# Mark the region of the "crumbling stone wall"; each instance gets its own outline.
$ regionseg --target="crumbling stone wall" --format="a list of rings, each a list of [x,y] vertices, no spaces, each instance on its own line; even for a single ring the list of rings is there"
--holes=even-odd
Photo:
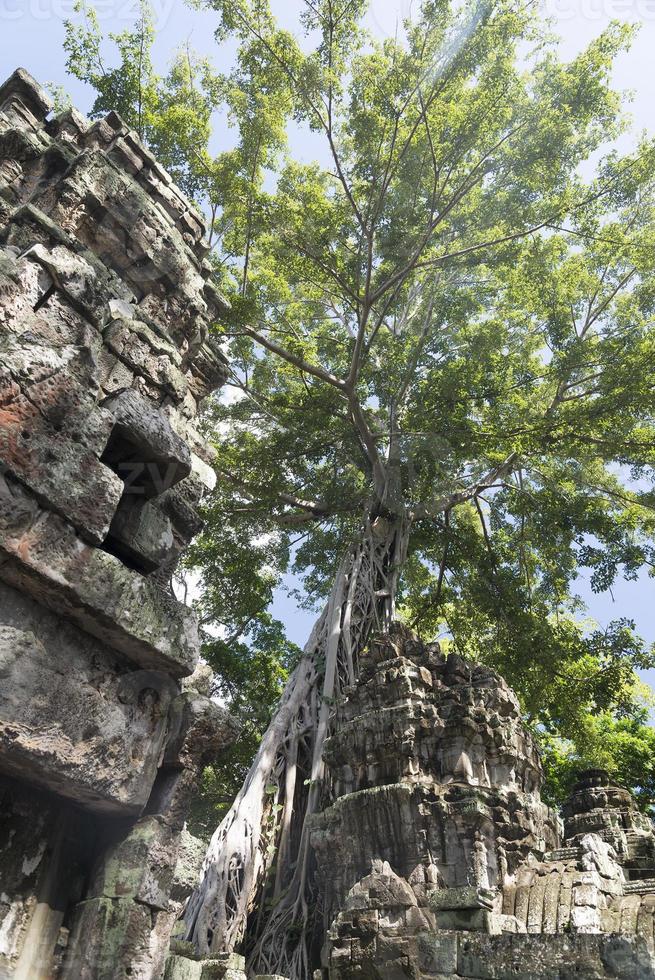
[[[398,626],[393,634],[372,642],[362,661],[360,683],[337,709],[325,751],[337,801],[317,819],[312,841],[327,875],[328,914],[376,859],[386,860],[423,897],[437,889],[476,886],[493,889],[504,874],[512,873],[530,853],[542,853],[556,841],[557,817],[542,803],[538,792],[543,778],[536,748],[521,722],[518,700],[505,682],[486,667],[471,664],[456,655],[445,657],[437,645],[425,646]],[[396,832],[389,834],[390,817]]]
[[[226,378],[226,362],[209,328],[228,308],[210,280],[203,219],[135,136],[115,113],[91,124],[74,110],[52,117],[49,99],[29,75],[19,69],[0,89],[0,977],[22,980],[149,980],[163,976],[170,931],[189,887],[176,872],[187,804],[202,764],[235,737],[229,717],[209,698],[202,674],[194,674],[199,654],[198,626],[191,611],[173,597],[169,582],[179,556],[200,526],[197,504],[214,479],[211,455],[196,427],[198,407]]]
[[[564,808],[564,823],[541,802],[542,768],[533,738],[522,723],[518,701],[503,679],[487,668],[441,652],[437,644],[427,645],[401,626],[374,641],[363,658],[361,682],[336,709],[325,753],[336,801],[313,820],[312,843],[320,869],[326,936],[319,976],[329,980],[425,978],[517,978],[521,980],[575,976],[589,980],[612,977],[655,978],[655,839],[651,822],[638,811],[630,794],[600,772],[585,773]]]

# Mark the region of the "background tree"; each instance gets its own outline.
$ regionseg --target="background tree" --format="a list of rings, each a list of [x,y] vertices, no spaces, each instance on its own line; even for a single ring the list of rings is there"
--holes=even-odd
[[[307,0],[301,42],[277,26],[265,0],[213,0],[220,19],[218,37],[239,40],[234,68],[178,87],[179,101],[166,102],[172,81],[155,80],[155,103],[207,119],[222,101],[237,129],[237,148],[211,156],[207,127],[191,127],[177,164],[210,212],[217,272],[234,294],[232,322],[220,328],[229,346],[237,399],[213,404],[206,422],[219,447],[218,487],[207,509],[207,529],[190,556],[201,575],[201,612],[256,655],[272,586],[291,565],[302,578],[304,602],[325,607],[295,667],[275,630],[261,648],[292,666],[288,683],[241,789],[212,839],[201,885],[186,910],[190,934],[201,951],[233,947],[248,934],[250,960],[258,972],[310,976],[321,926],[307,831],[309,816],[329,799],[321,750],[332,704],[357,679],[359,654],[372,631],[399,615],[428,637],[443,635],[458,651],[497,667],[519,692],[527,717],[547,747],[553,794],[564,792],[573,759],[602,760],[650,799],[653,771],[636,669],[654,664],[629,621],[589,628],[574,590],[581,569],[592,569],[592,587],[607,591],[618,574],[632,577],[653,563],[653,200],[654,146],[645,140],[627,157],[598,153],[624,126],[608,80],[613,57],[629,40],[629,30],[612,27],[570,64],[561,64],[542,24],[520,3],[459,4],[430,0],[397,38],[378,43],[361,29],[364,0]],[[294,160],[284,139],[290,123],[311,128],[325,148],[317,163]],[[174,161],[174,129],[161,138],[156,107],[144,136]],[[581,164],[601,157],[595,176],[583,180]],[[216,645],[214,664],[230,655],[231,644]]]

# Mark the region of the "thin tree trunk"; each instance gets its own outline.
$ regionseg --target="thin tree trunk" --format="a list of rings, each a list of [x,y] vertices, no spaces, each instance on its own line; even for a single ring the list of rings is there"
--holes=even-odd
[[[373,629],[388,625],[392,614],[398,574],[404,560],[409,529],[403,516],[380,516],[367,520],[360,537],[342,558],[327,605],[313,629],[301,660],[291,676],[242,789],[212,838],[204,863],[201,882],[188,903],[186,914],[187,934],[201,954],[233,949],[245,940],[251,969],[258,973],[278,973],[296,980],[308,980],[311,974],[311,942],[320,911],[313,885],[313,864],[309,841],[308,818],[330,799],[323,766],[323,747],[334,701],[357,679],[359,656]],[[250,914],[259,907],[257,918]]]

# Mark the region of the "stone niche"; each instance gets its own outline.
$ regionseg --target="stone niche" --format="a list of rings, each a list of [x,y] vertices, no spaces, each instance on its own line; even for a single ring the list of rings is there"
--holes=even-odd
[[[311,839],[318,866],[326,934],[317,980],[406,980],[458,978],[537,980],[573,976],[589,980],[608,977],[655,978],[653,915],[655,911],[655,839],[651,822],[639,813],[631,796],[599,771],[584,774],[564,808],[564,822],[541,801],[542,769],[535,742],[522,721],[518,700],[502,678],[488,668],[440,651],[438,644],[427,645],[399,625],[373,641],[361,660],[361,682],[336,709],[324,752],[335,801],[313,819]]]
[[[190,846],[183,830],[187,805],[205,760],[235,738],[231,720],[210,698],[206,674],[197,669],[200,637],[193,612],[175,599],[169,583],[179,557],[201,526],[197,507],[214,480],[212,451],[200,436],[195,418],[203,402],[225,380],[227,364],[211,329],[229,307],[211,281],[202,218],[131,130],[114,114],[91,123],[73,109],[53,117],[47,95],[27,73],[19,69],[0,88],[0,979],[11,980],[159,980],[164,974],[170,931],[192,883],[183,871]]]

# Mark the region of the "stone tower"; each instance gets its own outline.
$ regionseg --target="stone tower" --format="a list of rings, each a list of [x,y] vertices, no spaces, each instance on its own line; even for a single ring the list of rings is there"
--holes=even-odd
[[[0,87],[0,977],[4,980],[149,980],[162,977],[169,933],[185,893],[175,875],[187,803],[204,759],[233,739],[232,722],[209,698],[195,669],[200,649],[194,614],[175,599],[168,584],[178,557],[199,527],[197,504],[213,480],[212,459],[193,422],[200,404],[226,377],[226,363],[209,327],[228,307],[209,279],[203,219],[126,125],[114,113],[91,124],[73,110],[50,119],[50,100],[29,75],[20,69]]]
[[[459,978],[534,980],[573,976],[589,980],[608,977],[655,978],[653,918],[655,911],[655,839],[651,822],[637,810],[632,797],[601,772],[586,773],[565,805],[563,847],[561,821],[541,800],[542,768],[534,741],[522,722],[518,701],[503,679],[486,667],[440,652],[438,644],[426,645],[407,630],[399,626],[373,642],[361,662],[361,682],[336,710],[325,753],[336,800],[313,820],[312,842],[320,871],[326,932],[321,975],[327,980],[407,980]]]

